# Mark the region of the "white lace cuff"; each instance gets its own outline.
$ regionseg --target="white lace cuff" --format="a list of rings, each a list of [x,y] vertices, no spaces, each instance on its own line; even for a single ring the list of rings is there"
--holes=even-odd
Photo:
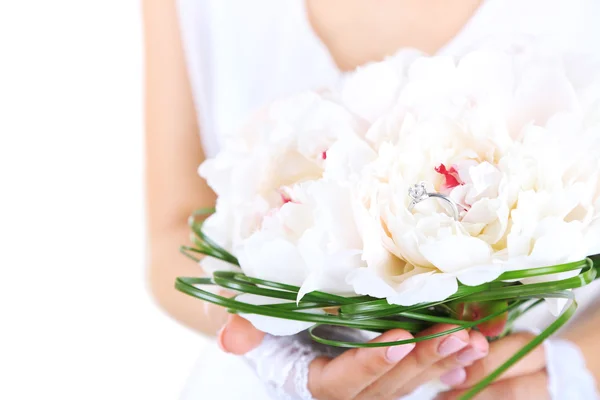
[[[317,350],[316,345],[304,341],[301,335],[276,337],[270,335],[266,335],[261,345],[247,354],[245,358],[251,365],[261,381],[267,386],[274,398],[284,400],[314,400],[308,388],[308,371],[310,363],[318,356],[327,354],[326,351]]]
[[[306,331],[293,336],[275,336],[267,335],[260,346],[244,356],[246,360],[254,370],[261,381],[265,383],[274,399],[283,400],[315,400],[308,388],[308,377],[310,364],[316,357],[325,356],[332,358],[342,354],[346,349],[331,347],[313,342]],[[341,327],[321,326],[319,331],[329,336],[334,336],[340,340],[357,341],[362,341],[373,338],[366,333]]]

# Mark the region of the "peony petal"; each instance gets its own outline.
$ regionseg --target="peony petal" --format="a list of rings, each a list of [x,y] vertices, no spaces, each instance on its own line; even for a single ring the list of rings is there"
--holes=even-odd
[[[493,281],[499,277],[507,269],[499,264],[489,264],[487,265],[482,265],[469,268],[461,271],[456,274],[457,279],[463,284],[469,286],[476,286]]]
[[[340,93],[342,103],[353,112],[370,123],[374,122],[392,107],[397,97],[400,88],[401,78],[397,70],[387,63],[373,63],[359,68],[353,73],[348,76],[343,83]]]
[[[558,298],[546,298],[545,301],[549,311],[553,314],[552,315],[556,316],[560,315],[563,311],[569,300],[568,299]]]
[[[420,251],[434,266],[444,272],[456,272],[471,266],[482,264],[488,264],[491,259],[491,247],[485,242],[477,238],[462,235],[460,236],[449,236],[445,238],[430,241],[419,246]]]
[[[530,255],[531,259],[541,266],[581,260],[587,256],[581,229],[577,221],[567,223],[556,218],[546,218],[538,223],[535,235],[536,240]]]
[[[563,70],[555,65],[549,66],[538,65],[529,67],[522,75],[514,97],[513,104],[512,127],[514,132],[518,132],[524,125],[533,122],[539,125],[545,124],[549,117],[561,111],[576,110],[578,102],[576,94],[572,85],[566,78]]]
[[[321,289],[320,281],[318,272],[313,272],[305,279],[299,291],[297,297],[296,302],[299,303],[305,295],[311,292]]]
[[[458,284],[456,278],[450,274],[438,273],[424,273],[412,277],[403,282],[397,289],[397,293],[387,297],[388,303],[405,306],[409,306],[421,303],[425,303],[442,301],[448,298],[458,290]]]
[[[323,176],[327,179],[337,180],[343,182],[349,182],[358,178],[363,168],[377,157],[376,153],[366,142],[355,137],[347,137],[336,142],[327,150],[327,159]]]
[[[258,232],[249,238],[238,252],[238,258],[241,267],[245,273],[249,276],[293,285],[300,286],[307,276],[304,260],[299,253],[297,247],[285,239],[277,237],[270,239],[266,233]]]
[[[239,315],[252,323],[255,328],[261,331],[272,335],[281,336],[294,335],[307,329],[314,325],[314,323],[310,322],[282,319],[254,314],[240,313]],[[264,305],[288,303],[290,301],[286,300],[249,294],[242,294],[237,296],[236,300],[255,305]],[[316,310],[311,310],[311,312],[319,312]]]
[[[351,272],[346,279],[346,282],[351,285],[356,293],[360,295],[367,295],[379,298],[383,298],[395,295],[395,291],[385,280],[378,276],[371,270],[367,268],[360,268]]]

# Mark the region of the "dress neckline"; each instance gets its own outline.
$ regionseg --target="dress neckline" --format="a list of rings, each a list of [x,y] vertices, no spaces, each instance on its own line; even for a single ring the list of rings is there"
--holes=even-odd
[[[296,0],[300,25],[303,31],[299,34],[306,35],[311,40],[318,52],[323,54],[326,62],[331,69],[340,77],[350,74],[365,64],[357,66],[354,70],[342,70],[337,64],[327,46],[315,31],[310,21],[308,14],[307,0]],[[494,0],[483,0],[482,2],[472,15],[454,37],[453,37],[436,52],[432,55],[444,55],[452,53],[452,49],[472,35],[470,33],[474,31],[484,11]],[[398,49],[395,53],[389,55],[392,57],[403,51],[411,48],[406,47]]]

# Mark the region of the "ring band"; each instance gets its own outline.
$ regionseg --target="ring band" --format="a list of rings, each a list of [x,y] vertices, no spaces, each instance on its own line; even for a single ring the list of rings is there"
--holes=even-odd
[[[425,182],[421,182],[412,186],[408,190],[408,195],[412,200],[408,206],[408,210],[412,211],[415,206],[422,201],[431,198],[436,198],[442,200],[447,204],[448,204],[452,213],[452,217],[458,222],[460,215],[459,209],[457,203],[447,196],[440,193],[434,192],[428,192],[426,188]]]

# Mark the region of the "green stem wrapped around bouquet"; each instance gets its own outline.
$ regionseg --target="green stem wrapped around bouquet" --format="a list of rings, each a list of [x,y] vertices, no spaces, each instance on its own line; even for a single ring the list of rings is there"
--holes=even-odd
[[[572,289],[587,285],[598,277],[600,270],[600,257],[594,256],[578,262],[506,272],[492,282],[476,286],[459,285],[458,291],[444,301],[404,306],[389,304],[387,300],[364,296],[346,297],[318,291],[309,292],[297,301],[300,287],[247,276],[242,272],[215,272],[210,278],[178,277],[174,286],[185,294],[225,307],[232,313],[254,314],[277,318],[315,323],[308,331],[314,341],[327,345],[349,348],[393,346],[424,341],[466,329],[477,329],[490,338],[502,336],[509,333],[512,322],[546,298],[561,298],[569,300],[557,319],[507,361],[463,395],[461,399],[471,399],[504,372],[534,349],[566,323],[574,314],[577,306]],[[331,325],[378,332],[394,329],[404,329],[412,333],[418,333],[437,323],[452,324],[458,326],[439,333],[399,341],[370,343],[333,340],[319,336],[318,326]],[[238,259],[209,239],[202,231],[202,222],[193,217],[189,219],[195,247],[182,247],[182,252],[193,260],[198,262],[197,254],[213,257],[239,267]],[[204,285],[215,285],[240,294],[251,294],[282,300],[280,304],[257,305],[222,296],[200,287]],[[568,272],[581,269],[577,276],[556,281],[528,284],[514,281],[518,279]],[[200,210],[195,216],[208,215],[212,210]],[[323,313],[322,309],[335,309],[337,313]]]

